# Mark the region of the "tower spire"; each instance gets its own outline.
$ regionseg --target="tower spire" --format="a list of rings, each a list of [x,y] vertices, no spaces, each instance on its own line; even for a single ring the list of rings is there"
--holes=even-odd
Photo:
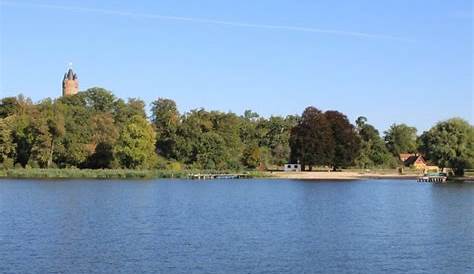
[[[78,83],[78,79],[76,73],[73,71],[71,62],[68,63],[67,71],[64,76],[62,84],[62,90],[63,96],[65,96],[74,95],[78,93],[79,84]]]

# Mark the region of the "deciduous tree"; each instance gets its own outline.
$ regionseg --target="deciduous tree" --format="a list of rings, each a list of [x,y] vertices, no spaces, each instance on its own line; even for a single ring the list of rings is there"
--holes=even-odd
[[[122,130],[116,146],[115,152],[120,162],[124,167],[136,169],[141,168],[150,168],[154,167],[157,161],[157,156],[155,152],[155,133],[150,123],[145,119],[139,115],[137,115],[132,117]]]
[[[348,120],[347,116],[337,111],[326,111],[325,116],[329,123],[332,131],[332,137],[334,141],[334,156],[332,159],[332,165],[334,169],[341,167],[347,167],[353,164],[355,158],[359,155],[360,145],[360,139],[358,136],[354,126]]]
[[[307,107],[303,113],[301,119],[297,125],[292,129],[290,137],[291,157],[293,161],[299,161],[303,168],[307,165],[311,171],[314,165],[330,165],[333,161],[335,145],[330,124],[324,114],[319,110],[313,107]]]
[[[426,132],[424,132],[420,138],[421,144],[420,149],[426,156],[430,160],[434,162],[443,168],[446,167],[453,168],[456,175],[464,175],[464,169],[473,167],[474,163],[474,127],[464,120],[459,118],[454,118],[439,123]]]
[[[414,127],[410,127],[405,124],[393,124],[385,133],[385,142],[388,149],[394,156],[398,157],[402,153],[415,153],[417,150],[417,129]]]

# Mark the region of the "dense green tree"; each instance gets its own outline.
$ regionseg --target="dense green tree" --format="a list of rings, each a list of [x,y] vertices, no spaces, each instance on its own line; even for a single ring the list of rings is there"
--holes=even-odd
[[[423,133],[420,139],[421,143],[420,150],[425,154],[427,158],[443,168],[448,167],[453,169],[456,175],[464,175],[464,169],[473,167],[474,163],[474,127],[464,120],[459,118],[454,118],[446,121],[440,122],[433,127],[428,131]]]
[[[41,137],[45,139],[48,134],[50,139],[49,151],[48,149],[49,155],[47,159],[46,167],[50,167],[53,163],[53,159],[55,147],[61,142],[61,138],[65,135],[65,130],[64,105],[58,102],[54,102],[50,99],[47,99],[40,102],[37,106],[39,118],[38,116],[33,124],[41,128],[41,131],[38,127],[39,132],[42,132],[43,125],[39,125],[44,122],[47,130],[46,135]]]
[[[262,158],[261,151],[260,147],[256,145],[251,145],[253,146],[247,146],[243,152],[243,157],[242,157],[244,165],[249,168],[255,168],[259,166],[262,162]]]
[[[348,120],[347,116],[337,111],[326,111],[325,116],[329,123],[332,131],[332,138],[334,141],[334,156],[332,159],[331,165],[333,166],[334,170],[340,167],[347,167],[353,164],[355,159],[359,155],[360,145],[360,139],[356,131],[354,126]]]
[[[235,169],[240,167],[240,161],[242,150],[242,144],[239,135],[239,119],[235,114],[218,112],[209,112],[202,109],[197,109],[185,114],[182,118],[182,122],[179,127],[177,133],[177,160],[182,161],[188,164],[194,164],[198,166],[209,166],[213,165],[220,169]],[[215,151],[206,151],[206,149],[213,150]],[[200,156],[204,154],[208,156]]]
[[[92,143],[91,143],[94,148],[94,152],[90,155],[86,165],[90,168],[111,168],[114,160],[113,148],[117,140],[119,135],[118,128],[115,124],[111,113],[98,113],[91,117],[90,123],[92,131]]]
[[[228,160],[225,158],[226,152],[225,142],[221,136],[215,132],[206,132],[199,136],[196,144],[194,154],[196,158],[195,166],[200,169],[215,169],[220,170],[228,168],[226,161]]]
[[[176,147],[177,139],[177,131],[180,124],[180,116],[175,101],[168,99],[160,98],[152,103],[152,107],[151,109],[152,115],[151,119],[156,131],[157,135],[157,140],[156,144],[157,148],[159,154],[167,158],[177,159]]]
[[[157,161],[157,156],[155,152],[155,133],[150,123],[145,119],[139,115],[131,117],[131,118],[123,128],[121,132],[115,148],[115,153],[119,161],[123,167],[136,169],[141,168],[153,168]]]
[[[89,157],[87,161],[87,167],[89,168],[96,169],[100,169],[113,168],[114,166],[114,155],[113,146],[109,143],[99,142],[96,147],[93,154],[89,156]]]
[[[50,161],[53,150],[52,143],[53,143],[53,139],[49,131],[48,125],[46,120],[42,118],[37,118],[39,119],[34,119],[28,129],[28,134],[32,137],[31,148],[31,152],[28,164],[33,167],[47,168]]]
[[[355,160],[355,164],[359,167],[363,168],[384,167],[395,167],[397,163],[396,159],[393,156],[386,147],[384,142],[380,136],[379,131],[373,126],[367,123],[367,118],[363,117],[359,117],[356,121],[357,129],[361,140],[360,145],[360,151],[358,156]]]
[[[16,145],[16,153],[15,151],[16,158],[14,162],[20,164],[21,166],[25,166],[29,160],[31,151],[32,136],[28,132],[34,116],[36,112],[36,107],[29,98],[26,98],[21,95],[17,97],[16,107],[13,115],[9,116],[14,121],[11,123],[13,136],[13,140]]]
[[[303,113],[301,119],[297,125],[292,129],[290,137],[291,157],[292,162],[300,162],[304,171],[306,164],[311,171],[313,166],[318,165],[322,166],[329,165],[333,162],[335,145],[330,124],[325,115],[319,110],[313,107],[307,107]]]
[[[5,118],[14,114],[17,113],[19,106],[20,106],[18,101],[16,97],[6,97],[0,100],[0,118]]]
[[[410,127],[405,124],[393,124],[385,133],[385,142],[388,149],[394,156],[398,157],[402,153],[415,153],[417,150],[417,129],[414,127]]]
[[[289,116],[285,118],[281,117],[273,116],[268,119],[263,119],[259,121],[257,128],[263,128],[263,130],[259,130],[264,133],[260,138],[259,143],[260,147],[268,149],[270,153],[270,164],[279,166],[283,165],[289,161],[290,151],[289,140],[291,128],[292,128],[298,123],[293,118]]]
[[[145,108],[145,104],[142,100],[134,98],[129,98],[127,102],[122,99],[117,99],[113,104],[113,109],[112,111],[114,118],[115,123],[120,130],[127,122],[130,117],[137,115],[146,118]]]
[[[137,115],[146,119],[147,116],[145,110],[145,103],[143,100],[136,98],[128,98],[127,105],[127,112],[128,117],[136,116]]]
[[[239,127],[240,123],[239,117],[233,113],[226,113],[214,111],[210,113],[213,124],[213,131],[221,136],[223,140],[225,145],[225,149],[223,155],[225,162],[225,167],[232,169],[237,169],[241,167],[240,163],[242,152],[244,147],[239,135],[240,133]]]
[[[64,121],[65,133],[59,145],[55,147],[55,162],[57,162],[60,167],[82,167],[86,166],[88,157],[94,153],[95,146],[92,143],[92,134],[91,119],[95,112],[90,108],[87,105],[84,92],[81,92],[73,96],[62,97],[57,101],[64,106]]]
[[[394,125],[386,132],[385,141],[381,138],[377,129],[368,123],[366,117],[358,117],[355,130],[344,115],[336,111],[322,112],[312,107],[307,108],[301,117],[295,116],[265,118],[248,109],[241,117],[230,112],[208,111],[199,108],[180,116],[174,101],[161,98],[152,103],[151,122],[147,120],[144,101],[132,98],[125,102],[103,88],[92,88],[74,95],[61,97],[55,100],[46,99],[34,104],[30,99],[20,96],[0,99],[0,165],[5,168],[17,165],[46,168],[50,167],[107,168],[151,168],[155,167],[179,169],[184,168],[216,169],[221,170],[280,166],[288,162],[299,162],[305,166],[325,165],[336,168],[350,166],[357,155],[355,165],[366,168],[379,167],[392,167],[396,165],[395,156],[400,152],[413,152],[415,129],[402,125]],[[422,152],[431,160],[443,166],[452,167],[460,174],[464,168],[472,166],[472,127],[456,119],[434,127],[420,138]],[[157,152],[162,160],[157,164]]]
[[[97,87],[95,87],[86,90],[83,94],[86,105],[91,111],[98,112],[112,112],[116,99],[114,95],[109,91],[105,89]]]
[[[14,160],[16,155],[15,156],[16,150],[16,143],[14,143],[12,128],[12,125],[14,117],[10,116],[5,118],[0,118],[0,165],[5,168],[9,168],[13,167]]]

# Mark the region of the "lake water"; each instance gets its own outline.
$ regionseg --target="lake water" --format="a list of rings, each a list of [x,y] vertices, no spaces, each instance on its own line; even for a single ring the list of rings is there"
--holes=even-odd
[[[0,273],[339,273],[474,273],[474,184],[432,184],[392,180],[325,182],[278,180],[228,180],[203,182],[171,180],[141,181],[94,181],[82,180],[62,181],[0,180]]]

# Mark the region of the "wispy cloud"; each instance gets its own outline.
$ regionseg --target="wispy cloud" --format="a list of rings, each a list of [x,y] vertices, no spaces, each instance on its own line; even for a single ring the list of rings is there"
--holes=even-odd
[[[265,24],[257,24],[245,22],[241,22],[218,20],[193,17],[170,16],[148,13],[139,13],[115,10],[82,7],[45,4],[41,4],[35,3],[0,1],[0,5],[21,8],[29,8],[52,9],[74,12],[92,13],[96,13],[115,16],[130,17],[150,19],[161,20],[168,20],[179,21],[203,24],[223,25],[226,26],[250,28],[263,29],[281,31],[307,32],[312,33],[317,33],[365,38],[386,39],[391,40],[408,41],[410,40],[404,38],[395,36],[382,34],[362,32],[342,30],[324,29],[316,28],[312,27],[292,26]]]

